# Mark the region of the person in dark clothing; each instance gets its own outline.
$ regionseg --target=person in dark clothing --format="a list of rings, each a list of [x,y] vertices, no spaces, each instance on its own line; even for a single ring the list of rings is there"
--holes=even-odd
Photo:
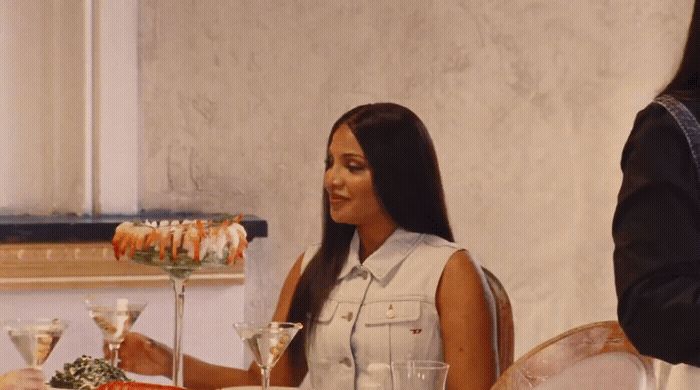
[[[696,0],[683,59],[676,75],[655,101],[637,114],[631,134],[624,147],[621,162],[623,180],[614,217],[612,229],[615,244],[614,261],[619,321],[627,336],[640,352],[674,364],[681,363],[700,367],[700,162],[700,130],[695,119],[700,116],[700,0]]]

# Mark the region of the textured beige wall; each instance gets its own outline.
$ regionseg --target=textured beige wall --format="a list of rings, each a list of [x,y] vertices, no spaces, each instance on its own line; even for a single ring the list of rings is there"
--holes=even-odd
[[[610,224],[621,177],[617,163],[635,113],[647,103],[671,75],[684,41],[692,0],[568,0],[314,1],[141,0],[140,41],[143,127],[141,206],[253,213],[269,220],[270,238],[253,241],[256,262],[247,264],[246,318],[263,320],[271,315],[284,274],[305,245],[319,241],[320,199],[325,140],[331,124],[345,110],[364,102],[395,101],[411,107],[424,119],[435,141],[441,163],[451,219],[458,240],[501,279],[511,296],[515,312],[517,356],[550,337],[576,325],[615,317]]]

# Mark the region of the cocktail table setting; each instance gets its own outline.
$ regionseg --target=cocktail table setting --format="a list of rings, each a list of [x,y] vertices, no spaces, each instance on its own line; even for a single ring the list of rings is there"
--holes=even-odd
[[[183,387],[182,346],[185,285],[192,274],[199,269],[225,267],[242,259],[248,244],[247,233],[241,222],[242,215],[232,216],[223,214],[214,219],[138,220],[129,220],[119,223],[113,231],[112,244],[116,260],[121,261],[125,260],[159,268],[168,274],[174,291],[175,311],[173,351],[173,386]],[[110,352],[108,360],[81,355],[75,361],[65,363],[62,371],[57,371],[55,375],[45,374],[51,387],[61,388],[92,389],[109,382],[124,382],[128,380],[123,371],[116,367],[119,360],[119,345],[147,306],[147,301],[101,293],[85,296],[86,321],[90,317],[101,331]],[[69,331],[71,321],[59,318],[30,318],[0,319],[0,324],[28,367],[40,370],[60,340],[65,331]],[[279,333],[272,359],[276,361],[298,328],[294,326]],[[236,329],[248,336],[250,325],[243,329],[240,323]],[[268,360],[264,365],[269,368],[275,363]],[[231,332],[234,338],[236,333],[232,325]]]
[[[183,345],[185,301],[185,286],[193,273],[201,269],[226,267],[243,259],[248,243],[247,233],[241,222],[242,216],[225,216],[214,219],[141,220],[120,222],[116,227],[111,241],[115,261],[127,261],[158,268],[168,275],[174,294],[174,310],[172,354],[172,384],[153,383],[140,377],[135,380],[129,378],[129,373],[119,368],[121,344],[143,313],[148,310],[148,302],[139,296],[101,291],[85,295],[82,299],[85,314],[82,319],[38,318],[0,319],[0,325],[28,367],[41,371],[44,364],[65,334],[77,323],[92,322],[100,331],[107,354],[106,358],[80,355],[72,361],[64,363],[62,369],[52,374],[44,371],[47,389],[107,390],[168,389],[184,388]],[[230,336],[237,337],[247,348],[260,370],[261,385],[227,387],[223,390],[290,390],[294,387],[270,386],[270,373],[293,339],[303,327],[302,323],[272,322],[237,322],[230,325]],[[390,366],[389,386],[396,390],[428,389],[444,390],[449,366],[443,362],[423,361],[392,362]],[[377,384],[376,389],[382,389],[384,385]]]
[[[102,332],[110,353],[110,360],[81,356],[71,363],[66,363],[62,371],[58,371],[47,381],[47,389],[99,389],[103,390],[130,389],[182,388],[182,385],[165,386],[145,383],[132,383],[125,372],[117,367],[119,347],[124,338],[145,308],[147,303],[130,301],[126,298],[89,297],[84,301],[90,317]],[[266,324],[236,323],[234,327],[242,342],[249,347],[255,361],[263,372],[261,387],[250,386],[233,387],[229,389],[256,389],[273,390],[292,389],[288,387],[269,387],[269,372],[283,353],[291,340],[302,326],[301,324],[271,322]],[[3,328],[28,366],[37,370],[42,370],[42,366],[59,342],[61,337],[68,327],[68,322],[60,319],[19,319],[3,321]]]

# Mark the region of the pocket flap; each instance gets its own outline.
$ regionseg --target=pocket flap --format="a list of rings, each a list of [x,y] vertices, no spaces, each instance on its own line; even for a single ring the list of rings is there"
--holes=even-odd
[[[329,322],[333,317],[336,311],[338,305],[338,301],[328,299],[321,310],[318,317],[317,322]]]
[[[368,315],[367,326],[379,325],[404,322],[415,321],[419,319],[421,314],[421,304],[417,301],[389,301],[385,302],[378,302],[365,305]]]

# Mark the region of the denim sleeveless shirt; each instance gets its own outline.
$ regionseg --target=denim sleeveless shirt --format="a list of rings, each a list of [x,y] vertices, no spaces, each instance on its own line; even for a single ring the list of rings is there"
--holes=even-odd
[[[390,362],[414,359],[444,361],[439,318],[435,301],[436,291],[444,268],[451,255],[462,248],[456,244],[435,236],[409,232],[399,228],[371,255],[361,264],[359,258],[359,238],[356,231],[350,245],[348,258],[338,278],[338,282],[321,311],[314,331],[307,340],[306,352],[312,389],[325,390],[377,389],[392,390]],[[494,319],[495,304],[481,267],[474,264],[481,278],[487,300]],[[320,248],[316,245],[307,249],[302,260],[302,271]],[[496,336],[494,331],[491,344],[496,355]]]

